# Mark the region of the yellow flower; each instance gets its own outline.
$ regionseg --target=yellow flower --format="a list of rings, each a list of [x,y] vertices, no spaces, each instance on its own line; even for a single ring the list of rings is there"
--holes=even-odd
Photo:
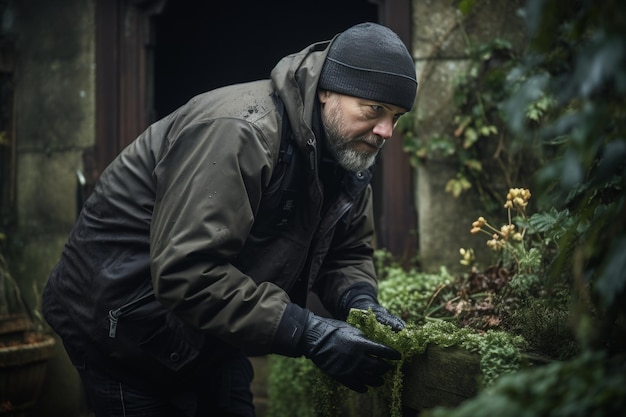
[[[516,197],[513,201],[514,205],[521,208],[525,208],[527,204],[527,202],[521,197]]]
[[[511,188],[507,194],[506,198],[507,200],[504,207],[507,208],[512,208],[515,206],[519,208],[525,208],[529,199],[531,198],[531,194],[528,189],[518,188]]]
[[[485,225],[487,222],[485,218],[481,216],[475,221],[472,224],[473,227],[477,227],[479,228]]]
[[[487,246],[494,250],[498,250],[502,248],[501,241],[500,241],[497,239],[492,239],[487,241]]]
[[[500,232],[502,236],[505,240],[509,238],[510,235],[514,232],[515,226],[513,225],[503,225],[501,228]]]
[[[468,266],[474,261],[475,257],[472,249],[467,250],[463,248],[460,248],[459,252],[463,258],[460,262],[462,264]]]

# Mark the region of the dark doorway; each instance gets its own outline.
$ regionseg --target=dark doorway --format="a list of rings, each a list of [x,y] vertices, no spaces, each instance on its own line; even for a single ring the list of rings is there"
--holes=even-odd
[[[394,29],[406,43],[410,45],[410,0],[317,0],[313,1],[275,0],[265,1],[249,0],[214,1],[200,0],[166,0],[164,8],[153,17],[153,37],[150,43],[153,47],[152,86],[151,115],[153,121],[164,117],[197,94],[226,85],[268,78],[272,69],[283,56],[302,50],[313,42],[330,39],[338,33],[355,24],[368,21],[385,24]],[[402,150],[401,139],[397,138],[386,147],[374,178],[374,206],[377,235],[377,244],[404,258],[415,252],[415,236],[406,232],[415,228],[415,214],[411,194],[411,171],[406,155]]]
[[[378,6],[370,0],[319,0],[308,2],[288,0],[262,2],[257,0],[241,0],[216,2],[203,0],[169,0],[163,11],[155,19],[154,103],[157,119],[168,114],[196,94],[229,84],[268,78],[271,70],[280,58],[288,54],[299,51],[314,42],[331,38],[337,33],[354,24],[366,21],[378,22]]]
[[[268,78],[271,70],[282,56],[301,50],[313,42],[328,39],[354,24],[369,21],[385,24],[396,31],[409,47],[411,38],[411,0],[320,0],[305,2],[290,0],[267,1],[239,0],[224,2],[204,0],[96,0],[96,143],[93,150],[84,154],[84,169],[87,179],[85,189],[89,190],[105,167],[152,122],[168,114],[197,94],[228,84]],[[412,172],[407,155],[402,148],[402,138],[397,135],[385,148],[374,178],[374,208],[377,230],[377,245],[406,260],[416,253],[415,210],[413,198]]]

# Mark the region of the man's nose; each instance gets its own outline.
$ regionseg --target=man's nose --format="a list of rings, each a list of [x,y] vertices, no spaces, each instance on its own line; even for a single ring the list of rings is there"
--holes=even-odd
[[[373,133],[381,137],[386,140],[392,137],[394,125],[393,118],[385,118],[380,121],[374,126]]]

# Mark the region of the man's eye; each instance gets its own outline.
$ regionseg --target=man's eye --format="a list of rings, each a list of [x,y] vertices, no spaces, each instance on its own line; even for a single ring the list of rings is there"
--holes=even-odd
[[[379,112],[383,110],[383,107],[379,105],[371,105],[371,107],[374,111]]]

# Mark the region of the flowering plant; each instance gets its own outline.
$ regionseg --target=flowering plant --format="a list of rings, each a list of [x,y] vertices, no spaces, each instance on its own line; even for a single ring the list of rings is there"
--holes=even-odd
[[[503,263],[512,263],[518,272],[535,273],[541,262],[541,250],[536,246],[541,246],[542,240],[535,242],[524,242],[530,223],[526,210],[531,196],[530,190],[523,188],[512,188],[508,191],[504,207],[507,211],[508,222],[498,229],[491,224],[482,216],[472,223],[471,234],[484,233],[491,238],[485,243],[493,250],[502,252]],[[461,248],[460,253],[462,257],[461,263],[469,266],[475,261],[473,250]]]

